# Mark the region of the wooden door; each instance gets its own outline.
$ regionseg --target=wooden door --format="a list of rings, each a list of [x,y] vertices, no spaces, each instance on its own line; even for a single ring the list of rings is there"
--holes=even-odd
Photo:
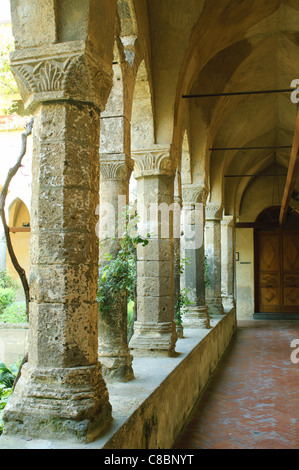
[[[257,237],[256,255],[257,271],[257,282],[256,286],[257,292],[257,311],[264,313],[268,313],[277,312],[286,313],[290,312],[299,313],[299,232],[289,232],[277,231],[275,232],[258,232]]]
[[[258,254],[257,258],[258,266],[258,301],[259,305],[258,310],[260,312],[280,312],[281,304],[280,272],[280,243],[279,234],[272,232],[258,232]]]
[[[299,312],[299,232],[287,232],[282,234],[283,239],[282,246],[283,253],[282,272],[282,312]]]

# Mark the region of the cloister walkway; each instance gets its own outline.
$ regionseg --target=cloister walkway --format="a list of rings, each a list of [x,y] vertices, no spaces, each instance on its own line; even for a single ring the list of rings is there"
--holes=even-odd
[[[291,347],[291,342],[297,338],[299,346],[299,321],[281,321],[244,320],[238,322],[237,331],[225,353],[184,430],[174,446],[175,449],[294,449],[299,447],[299,364],[292,363],[291,354],[296,355],[296,348]]]

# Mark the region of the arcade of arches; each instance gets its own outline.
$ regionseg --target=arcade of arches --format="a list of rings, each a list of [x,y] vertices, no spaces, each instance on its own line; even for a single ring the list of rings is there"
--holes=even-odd
[[[296,182],[298,145],[297,107],[291,98],[290,83],[298,77],[299,49],[299,3],[294,0],[58,0],[10,0],[15,50],[11,55],[11,67],[27,111],[34,115],[32,176],[29,359],[4,414],[4,437],[10,435],[64,439],[74,435],[91,442],[104,433],[113,415],[108,390],[110,382],[122,382],[123,394],[134,380],[135,361],[160,357],[175,362],[178,342],[174,319],[175,298],[181,285],[189,290],[192,305],[183,320],[185,331],[200,331],[206,339],[222,335],[210,348],[219,355],[208,369],[213,369],[236,327],[236,318],[252,318],[254,313],[299,313],[299,261],[298,186]],[[96,300],[98,264],[104,261],[96,231],[98,220],[105,216],[103,208],[110,204],[116,217],[129,201],[129,186],[135,180],[137,212],[143,222],[152,205],[174,207],[172,222],[179,213],[180,228],[171,222],[165,235],[163,217],[150,227],[151,239],[146,247],[137,246],[137,317],[131,342],[127,343],[124,312],[125,304],[112,307],[110,320],[99,318]],[[196,365],[190,354],[182,367],[190,367],[188,381],[179,378],[182,370],[174,370],[175,383],[161,402],[161,415],[144,415],[139,432],[131,433],[129,446],[172,446],[204,385],[196,382]],[[186,234],[199,229],[200,243],[189,244]],[[119,246],[117,238],[108,242],[113,257]],[[178,265],[187,257],[189,261],[180,279]],[[178,389],[193,396],[175,398]],[[206,365],[211,360],[198,348]],[[144,441],[145,420],[150,433]],[[122,443],[126,442],[126,433],[122,429]],[[176,415],[177,421],[171,426],[171,416]],[[283,208],[284,224],[279,223]]]

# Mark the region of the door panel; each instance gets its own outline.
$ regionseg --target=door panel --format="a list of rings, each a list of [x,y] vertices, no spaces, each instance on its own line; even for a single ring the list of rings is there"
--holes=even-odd
[[[282,247],[283,245],[283,262],[282,264],[283,268],[282,279],[283,301],[283,311],[298,312],[299,310],[299,236],[298,232],[288,232],[282,234],[283,240]]]
[[[280,242],[279,237],[276,233],[262,232],[258,234],[259,236],[259,255],[258,259],[259,271],[259,282],[258,286],[259,304],[259,312],[279,312],[280,308],[281,300],[280,275],[279,253],[280,249]]]
[[[286,312],[299,312],[299,232],[288,232],[278,231],[276,232],[259,232],[257,235],[257,298],[257,307],[259,312]]]

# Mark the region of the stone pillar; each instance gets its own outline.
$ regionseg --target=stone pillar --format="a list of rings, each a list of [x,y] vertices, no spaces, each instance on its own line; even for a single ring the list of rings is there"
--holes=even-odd
[[[79,439],[86,442],[93,440],[105,430],[111,419],[111,407],[106,386],[101,374],[101,366],[98,360],[98,306],[96,301],[98,270],[98,239],[96,235],[96,209],[99,203],[99,150],[100,110],[104,108],[112,83],[112,70],[85,41],[72,41],[64,43],[14,51],[11,58],[12,66],[25,106],[34,114],[31,231],[31,257],[28,362],[22,367],[22,374],[10,401],[4,412],[4,434],[58,439],[63,438]]]
[[[207,275],[209,284],[206,288],[206,299],[210,315],[211,314],[224,314],[221,296],[221,227],[222,213],[223,209],[221,205],[210,203],[206,205],[205,214],[206,219],[205,230],[205,254],[207,261]]]
[[[0,271],[5,271],[6,269],[6,251],[7,249],[6,240],[3,227],[1,221],[0,224]]]
[[[208,192],[206,188],[193,185],[185,185],[182,190],[183,200],[183,221],[184,219],[183,232],[184,258],[188,260],[185,267],[184,280],[184,286],[189,292],[188,296],[192,304],[188,308],[189,312],[184,315],[183,325],[188,328],[210,328],[210,320],[205,298],[205,266],[204,243],[204,234],[205,216],[204,209]]]
[[[174,296],[175,314],[174,318],[176,319],[177,313],[179,313],[178,304],[180,293],[181,269],[181,248],[180,237],[181,215],[181,209],[182,201],[179,196],[174,196],[174,203],[178,206],[178,211],[175,212],[174,227]]]
[[[111,154],[101,153],[100,158],[100,169],[101,173],[100,184],[100,220],[104,223],[104,227],[100,221],[100,238],[101,243],[100,254],[100,266],[106,263],[105,257],[106,253],[115,258],[120,248],[120,241],[125,228],[123,217],[124,212],[128,203],[129,181],[131,172],[130,159],[126,154]],[[104,377],[110,380],[128,381],[134,378],[132,366],[132,357],[129,351],[127,339],[127,298],[125,294],[124,296],[112,305],[109,311],[99,312],[99,358],[102,365],[102,372]]]
[[[224,307],[231,308],[235,307],[234,290],[234,222],[234,216],[224,216],[221,222],[221,282],[222,300]]]
[[[129,344],[135,355],[161,354],[174,355],[177,335],[174,320],[174,269],[173,260],[174,252],[173,229],[173,219],[171,211],[173,207],[174,189],[174,175],[173,164],[169,149],[157,147],[148,151],[133,152],[132,158],[135,162],[135,177],[137,181],[137,213],[140,220],[138,229],[141,235],[151,234],[149,244],[144,247],[137,245],[137,320],[134,325],[134,334]]]

